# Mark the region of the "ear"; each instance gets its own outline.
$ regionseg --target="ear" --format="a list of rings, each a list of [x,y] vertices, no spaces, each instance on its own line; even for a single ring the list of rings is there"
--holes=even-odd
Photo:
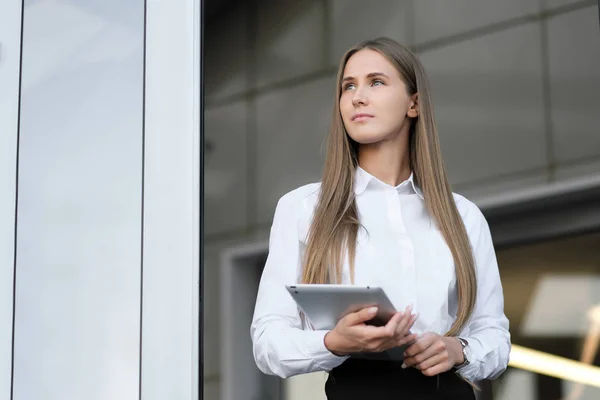
[[[407,116],[411,118],[415,118],[419,115],[418,98],[418,93],[415,93],[415,94],[411,96],[411,99],[409,104],[409,108],[407,114]]]

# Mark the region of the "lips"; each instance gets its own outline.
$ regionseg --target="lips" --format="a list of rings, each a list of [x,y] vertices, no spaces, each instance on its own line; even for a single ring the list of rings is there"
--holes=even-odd
[[[354,114],[351,118],[352,121],[359,120],[366,120],[374,117],[374,115],[366,113],[356,113],[358,114]]]

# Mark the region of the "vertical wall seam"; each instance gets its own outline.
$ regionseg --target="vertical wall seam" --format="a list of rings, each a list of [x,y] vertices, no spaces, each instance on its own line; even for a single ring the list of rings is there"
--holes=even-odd
[[[141,148],[142,152],[141,167],[141,207],[140,214],[141,218],[140,223],[140,297],[139,320],[139,375],[138,388],[139,400],[142,400],[143,348],[143,300],[144,278],[144,230],[145,208],[145,149],[146,111],[146,63],[147,59],[146,55],[147,51],[147,0],[144,0],[143,31],[143,57],[142,80],[142,144]]]
[[[253,94],[249,94],[246,98],[246,138],[247,142],[246,163],[247,167],[246,176],[246,224],[245,229],[249,232],[257,222],[256,214],[258,209],[257,192],[258,171],[257,164],[257,153],[258,149],[257,138],[257,97]],[[247,89],[252,93],[257,79],[257,63],[256,54],[258,6],[255,1],[246,2],[247,37],[248,45],[246,55],[246,63]]]
[[[332,17],[331,0],[322,0],[323,18],[322,22],[323,24],[323,32],[324,38],[322,39],[323,47],[323,60],[322,65],[326,68],[331,65],[335,65],[335,62],[332,63],[334,47],[333,43],[334,39],[333,37],[334,33],[333,28]]]
[[[552,121],[551,83],[550,72],[549,38],[548,35],[548,25],[549,19],[547,17],[540,20],[540,37],[541,59],[542,84],[544,131],[546,150],[546,154],[548,173],[548,181],[551,182],[555,180],[556,170],[556,159],[554,137],[554,129]]]
[[[414,21],[415,21],[415,12],[413,0],[407,0],[405,8],[405,20],[406,26],[405,31],[407,44],[410,49],[414,48],[416,39],[416,29]]]
[[[10,399],[13,400],[14,394],[14,369],[15,347],[16,304],[17,263],[18,209],[19,200],[18,196],[19,192],[19,168],[21,117],[22,101],[22,82],[23,60],[24,15],[25,9],[24,0],[21,1],[21,24],[20,39],[19,62],[18,104],[17,117],[17,138],[16,147],[15,176],[15,200],[14,223],[13,258],[13,273],[12,326],[11,349],[11,369],[10,392]]]
[[[199,175],[200,183],[199,204],[200,208],[199,219],[199,252],[199,280],[198,284],[199,296],[199,324],[198,347],[199,351],[198,388],[198,394],[199,400],[203,400],[204,372],[204,353],[203,349],[204,317],[204,313],[203,309],[204,305],[203,293],[204,271],[204,226],[203,222],[204,218],[204,166],[205,162],[204,149],[205,145],[204,128],[204,108],[205,96],[204,73],[205,29],[205,17],[204,0],[199,0],[200,6],[200,66],[200,70],[199,74],[200,78],[199,86],[200,94],[199,104],[200,126],[200,147],[199,151],[200,159],[200,168]]]

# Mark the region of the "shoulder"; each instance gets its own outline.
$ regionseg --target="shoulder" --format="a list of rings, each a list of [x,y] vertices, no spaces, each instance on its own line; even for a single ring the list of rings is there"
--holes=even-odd
[[[308,201],[312,200],[313,198],[316,200],[320,191],[321,183],[320,182],[316,183],[312,183],[301,186],[290,191],[281,196],[278,201],[278,205],[285,206],[297,206],[302,205]]]
[[[299,241],[305,241],[309,228],[314,210],[318,200],[321,184],[319,183],[311,183],[297,188],[286,193],[279,198],[275,212],[273,224],[276,225],[283,223],[287,225],[294,226],[297,231]]]
[[[455,193],[453,193],[454,200],[465,227],[470,236],[480,234],[482,229],[489,230],[487,221],[481,209],[473,202],[462,195]]]
[[[488,268],[493,267],[497,268],[495,257],[495,248],[493,238],[487,221],[481,209],[473,202],[467,199],[463,196],[454,194],[455,201],[460,215],[464,223],[468,238],[471,245],[477,268]]]
[[[277,208],[282,208],[291,211],[299,212],[314,205],[318,199],[321,186],[321,183],[309,183],[311,184],[304,185],[290,191],[281,196],[278,201]]]
[[[311,216],[318,199],[321,186],[321,183],[311,183],[306,185],[301,186],[290,191],[281,196],[278,201],[275,213],[275,218],[284,214],[287,216],[297,218],[306,218]]]
[[[471,215],[471,216],[478,215],[483,215],[481,211],[477,205],[473,202],[464,196],[460,194],[452,192],[452,194],[456,205],[461,215],[465,214],[466,216]]]

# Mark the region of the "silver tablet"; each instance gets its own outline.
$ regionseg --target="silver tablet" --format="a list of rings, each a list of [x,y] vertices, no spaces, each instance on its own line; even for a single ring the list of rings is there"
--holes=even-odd
[[[297,304],[299,308],[306,316],[315,330],[326,330],[333,329],[339,320],[347,314],[367,307],[378,306],[378,314],[367,324],[382,326],[386,324],[396,311],[393,305],[382,288],[371,286],[341,285],[333,284],[298,284],[296,285],[285,285],[288,291]]]

